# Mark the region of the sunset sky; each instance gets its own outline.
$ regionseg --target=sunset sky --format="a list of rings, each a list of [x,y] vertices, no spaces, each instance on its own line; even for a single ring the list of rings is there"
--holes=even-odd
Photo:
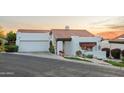
[[[18,29],[50,29],[63,28],[67,25],[70,26],[71,29],[86,29],[91,32],[93,33],[97,33],[107,31],[123,31],[124,29],[124,17],[122,16],[114,16],[116,17],[112,16],[17,16],[19,17],[15,16],[0,16],[0,26],[1,26],[7,31],[13,30],[16,31]]]

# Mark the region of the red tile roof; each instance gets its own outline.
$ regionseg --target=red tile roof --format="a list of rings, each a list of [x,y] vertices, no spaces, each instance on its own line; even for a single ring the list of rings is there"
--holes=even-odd
[[[124,38],[124,34],[121,35],[113,39],[115,39]]]
[[[96,35],[98,35],[102,37],[104,38],[102,39],[114,40],[112,39],[117,39],[117,37],[118,37],[123,34],[124,34],[124,31],[107,31],[105,32],[101,32]]]
[[[118,36],[115,38],[109,41],[111,43],[120,43],[124,44],[124,39],[120,39],[123,38],[124,38],[124,34],[123,34],[119,36]]]
[[[37,30],[33,29],[35,30],[31,29],[18,29],[18,32],[27,33],[41,33],[50,32],[50,30]]]
[[[27,33],[41,33],[50,32],[54,33],[55,38],[71,38],[71,36],[75,36],[86,37],[91,37],[95,36],[86,30],[72,29],[59,29],[45,30],[39,30],[25,29],[18,29],[18,32]]]
[[[52,33],[54,33],[55,38],[71,38],[71,36],[75,36],[86,37],[93,37],[95,36],[86,30],[72,29],[52,29],[52,31],[51,29]]]

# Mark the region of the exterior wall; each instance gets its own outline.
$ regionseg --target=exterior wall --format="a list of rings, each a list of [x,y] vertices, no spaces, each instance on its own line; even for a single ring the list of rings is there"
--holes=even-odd
[[[66,56],[75,56],[76,55],[76,51],[79,50],[80,50],[84,53],[79,44],[81,42],[96,42],[96,45],[91,52],[86,52],[89,54],[94,54],[92,55],[96,56],[100,58],[106,58],[105,52],[104,54],[101,50],[100,52],[99,45],[100,47],[101,38],[99,37],[84,37],[72,36],[71,38],[73,39],[70,41],[65,41],[64,45],[64,49],[65,51],[64,52]],[[99,57],[99,52],[101,56]]]
[[[18,32],[16,34],[16,45],[19,46],[19,45],[21,34],[22,33]]]
[[[86,55],[90,55],[89,54],[93,55],[94,58],[105,59],[106,59],[106,52],[104,51],[93,51],[91,52],[85,52]]]
[[[122,44],[110,43],[110,48],[113,49],[118,48],[122,50],[124,50],[124,44]]]
[[[81,42],[96,42],[96,45],[93,49],[93,51],[100,51],[99,47],[101,39],[102,38],[96,37],[84,37],[72,36],[72,47],[73,45],[71,54],[74,55],[76,54],[74,53],[78,50],[82,50],[79,44]]]
[[[77,36],[72,36],[71,39],[72,37],[71,46],[72,44],[71,49],[71,53],[69,53],[73,56],[77,55],[75,54],[77,50],[80,50],[81,49],[79,45],[80,38]]]
[[[72,42],[70,41],[65,41],[64,44],[64,53],[66,56],[70,56],[71,53],[72,55]]]
[[[103,48],[109,48],[113,49],[118,48],[122,50],[124,50],[124,44],[114,43],[109,43],[109,41],[107,40],[103,40],[105,41],[102,41],[100,45],[102,49]]]
[[[104,48],[110,48],[110,44],[108,40],[105,40],[101,42],[100,45],[101,49]]]
[[[80,50],[83,52],[81,53],[87,54],[91,54],[95,57],[99,58],[100,59],[106,59],[106,52],[101,51],[101,49],[99,49],[100,44],[101,40],[101,38],[97,37],[84,37],[72,36],[72,40],[70,41],[66,41],[64,44],[64,49],[65,51],[64,52],[66,56],[75,56],[76,55],[76,51]],[[84,52],[81,48],[79,44],[81,42],[96,42],[96,46],[94,47],[92,51]]]

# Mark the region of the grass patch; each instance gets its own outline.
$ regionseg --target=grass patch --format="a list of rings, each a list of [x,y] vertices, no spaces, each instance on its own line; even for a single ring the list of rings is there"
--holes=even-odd
[[[109,63],[113,65],[113,66],[124,67],[124,62],[120,62],[112,61],[107,61],[107,63]]]
[[[69,59],[81,61],[92,62],[90,61],[85,59],[81,59],[77,57],[65,57],[63,58]]]

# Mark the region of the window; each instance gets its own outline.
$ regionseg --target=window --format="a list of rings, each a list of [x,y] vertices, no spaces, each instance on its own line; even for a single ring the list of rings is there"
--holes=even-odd
[[[82,49],[83,50],[92,51],[93,47],[97,44],[94,42],[80,42],[80,46]]]

